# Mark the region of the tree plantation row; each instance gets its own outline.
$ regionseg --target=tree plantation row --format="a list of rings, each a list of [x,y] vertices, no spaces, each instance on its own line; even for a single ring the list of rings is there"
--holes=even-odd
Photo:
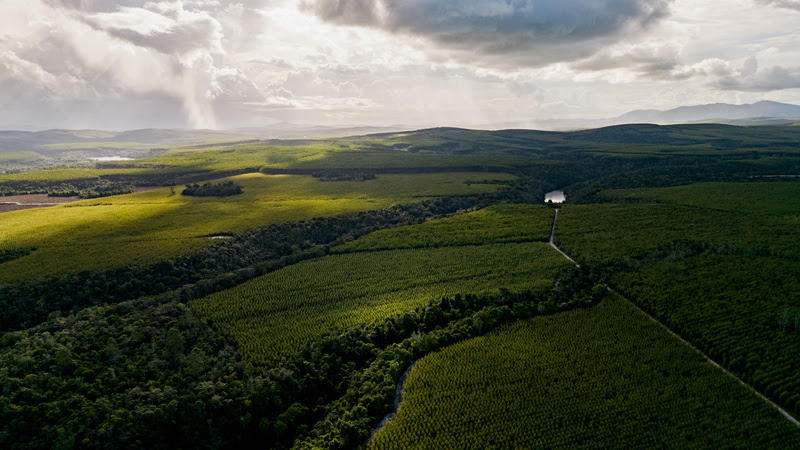
[[[800,432],[791,424],[736,381],[723,376],[702,357],[672,338],[618,295],[609,295],[600,306],[517,322],[488,335],[456,344],[422,358],[413,368],[406,383],[404,399],[396,416],[371,440],[367,448],[575,448],[679,448],[718,448],[791,447],[800,445]]]
[[[594,277],[587,271],[562,272],[560,287],[536,293],[513,293],[505,290],[493,296],[457,296],[436,300],[407,313],[377,320],[373,325],[352,327],[317,338],[279,363],[259,368],[241,359],[220,333],[182,304],[176,303],[167,296],[123,302],[118,305],[91,307],[68,317],[51,316],[46,323],[14,335],[13,339],[4,338],[0,382],[3,386],[0,441],[6,448],[37,448],[56,443],[61,446],[134,447],[263,446],[266,441],[270,447],[351,448],[364,440],[393,402],[393,389],[404,365],[430,351],[489,331],[516,318],[549,313],[599,301],[605,290],[593,284]]]
[[[691,350],[627,302],[635,304],[763,394],[796,414],[800,408],[800,334],[792,322],[800,309],[797,277],[800,261],[800,183],[772,176],[800,173],[797,131],[788,127],[659,126],[633,125],[567,133],[510,130],[485,132],[444,128],[327,140],[263,141],[167,149],[154,158],[0,176],[0,192],[110,183],[164,188],[0,215],[0,448],[337,448],[591,447],[768,448],[800,446],[800,430],[759,397]],[[563,188],[569,203],[559,206],[554,242],[581,265],[577,267],[548,245],[555,210],[542,204],[545,192]],[[210,188],[241,185],[241,193],[225,197],[183,195],[186,184],[201,191],[206,181]],[[382,418],[393,411],[398,381],[413,362],[399,411],[369,440]]]
[[[191,303],[196,311],[213,322],[224,333],[234,338],[244,358],[257,365],[265,364],[279,359],[332,328],[346,328],[412,309],[429,299],[462,292],[479,293],[494,292],[503,287],[514,290],[548,290],[559,272],[569,266],[569,262],[543,242],[521,244],[498,244],[470,247],[452,247],[385,251],[329,256],[299,263]]]

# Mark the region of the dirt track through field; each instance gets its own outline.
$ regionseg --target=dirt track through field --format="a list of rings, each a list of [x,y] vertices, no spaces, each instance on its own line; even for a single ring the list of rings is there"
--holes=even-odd
[[[632,305],[641,313],[688,347],[702,356],[708,362],[736,381],[763,400],[796,426],[800,427],[800,422],[789,413],[723,367],[705,354],[697,348],[640,308],[628,299],[608,286],[608,290],[617,294],[621,298]],[[394,410],[385,416],[379,424],[373,431],[363,446],[366,446],[383,427],[389,422],[399,409],[405,389],[405,383],[408,375],[416,363],[415,360],[408,368],[399,380],[397,386]],[[549,244],[577,267],[581,266],[555,245],[554,234],[559,210],[556,208],[552,226]]]
[[[576,265],[577,268],[581,266],[577,263],[564,252],[555,245],[554,240],[554,235],[558,214],[559,210],[555,208],[555,213],[553,222],[551,230],[551,234],[549,242],[549,245],[553,247],[557,251],[563,255],[568,260]]]
[[[788,420],[800,428],[800,422],[788,412],[770,400],[751,386],[723,367],[682,337],[671,330],[665,325],[649,314],[640,308],[634,303],[608,286],[608,290],[617,294],[645,316],[695,352],[699,354],[708,362],[735,380],[775,409]],[[576,262],[554,244],[554,234],[558,213],[558,209],[556,209],[551,234],[550,245],[572,262],[579,266]]]

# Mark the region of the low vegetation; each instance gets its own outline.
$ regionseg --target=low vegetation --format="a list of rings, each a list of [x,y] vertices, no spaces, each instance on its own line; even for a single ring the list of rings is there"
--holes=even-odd
[[[372,325],[352,327],[322,336],[275,365],[258,368],[239,358],[236,350],[215,329],[170,295],[87,308],[72,316],[51,315],[46,322],[28,330],[5,334],[0,341],[0,385],[4,386],[0,416],[0,445],[7,448],[36,448],[46,446],[146,447],[151,448],[198,447],[252,447],[353,448],[366,439],[373,428],[392,406],[395,383],[408,362],[449,344],[489,332],[497,326],[521,318],[597,303],[604,289],[595,289],[588,272],[563,273],[559,288],[537,293],[513,293],[505,291],[493,296],[460,296],[435,300],[412,311],[386,318]]]
[[[422,248],[464,245],[479,245],[491,243],[549,241],[554,211],[544,206],[533,205],[503,204],[493,206],[469,213],[431,221],[421,224],[394,229],[377,231],[356,241],[334,248],[334,252],[351,252],[407,248]]]
[[[485,173],[454,173],[442,174],[381,175],[377,179],[362,183],[335,182],[320,183],[310,176],[247,174],[232,179],[243,186],[243,194],[231,197],[194,197],[177,195],[178,189],[164,188],[128,195],[72,203],[62,206],[5,213],[0,216],[0,247],[11,245],[39,248],[35,254],[6,263],[0,273],[0,283],[40,279],[48,275],[112,269],[133,265],[146,265],[187,254],[218,243],[206,236],[242,233],[249,229],[274,224],[383,208],[395,204],[421,201],[438,196],[478,194],[496,192],[500,185],[465,185],[466,181],[485,178]],[[494,174],[495,179],[514,180],[512,175]]]
[[[99,273],[85,271],[19,284],[0,286],[0,330],[14,330],[33,326],[54,313],[76,312],[83,308],[103,303],[112,303],[170,291],[184,301],[199,298],[302,260],[321,256],[327,252],[329,244],[359,236],[380,228],[410,223],[472,207],[484,200],[479,197],[450,197],[391,207],[380,210],[260,227],[188,255],[148,265],[107,270]],[[33,248],[8,247],[4,252],[10,260],[28,255]]]
[[[704,183],[660,189],[645,189],[603,192],[602,197],[630,203],[567,206],[560,215],[556,236],[559,245],[583,261],[606,265],[611,283],[638,305],[788,411],[800,413],[800,380],[795,375],[795,368],[800,366],[797,357],[800,343],[787,318],[781,326],[785,312],[800,307],[800,301],[796,298],[800,233],[796,209],[800,183],[776,181],[740,183]]]
[[[523,243],[429,249],[408,249],[330,256],[293,265],[189,304],[201,315],[207,318],[225,334],[232,336],[244,358],[257,365],[265,365],[299,349],[303,344],[320,336],[331,328],[345,328],[359,324],[370,323],[419,306],[430,299],[461,293],[494,293],[502,287],[514,290],[545,290],[552,286],[557,273],[571,264],[548,245],[541,243]]]

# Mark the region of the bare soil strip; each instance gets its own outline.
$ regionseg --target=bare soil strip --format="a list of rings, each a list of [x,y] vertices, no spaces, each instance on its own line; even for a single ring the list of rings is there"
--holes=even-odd
[[[51,197],[46,194],[27,194],[25,195],[0,196],[0,213],[26,209],[54,206],[82,200],[79,196],[61,197]],[[135,187],[134,192],[142,192],[161,188],[157,186],[148,186],[144,187]]]

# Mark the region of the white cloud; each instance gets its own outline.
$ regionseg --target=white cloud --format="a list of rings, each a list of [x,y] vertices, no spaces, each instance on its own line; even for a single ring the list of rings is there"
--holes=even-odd
[[[282,120],[327,124],[465,125],[503,121],[527,121],[555,116],[584,117],[612,116],[634,109],[657,107],[663,109],[689,103],[748,102],[766,99],[800,103],[800,54],[797,0],[676,0],[649,2],[638,0],[566,0],[559,3],[540,0],[233,0],[165,0],[161,1],[107,0],[0,0],[0,129],[11,123],[33,123],[40,128],[59,126],[101,128],[251,126]]]

